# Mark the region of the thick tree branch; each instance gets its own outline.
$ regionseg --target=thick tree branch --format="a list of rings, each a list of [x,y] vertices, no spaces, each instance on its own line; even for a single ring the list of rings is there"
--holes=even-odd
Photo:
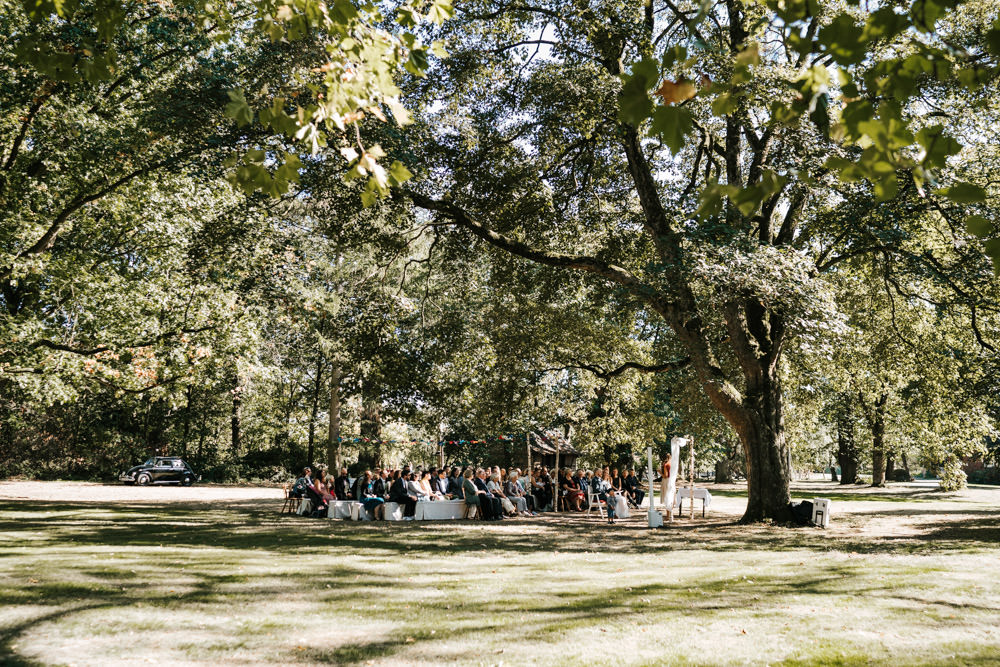
[[[625,269],[590,256],[565,254],[538,249],[499,233],[474,219],[467,211],[453,203],[445,200],[437,200],[417,192],[396,189],[393,194],[409,198],[416,206],[442,214],[488,243],[513,254],[544,265],[578,270],[601,276],[624,287],[633,294],[647,301],[654,299],[654,290]]]
[[[585,370],[602,379],[610,379],[621,375],[630,370],[634,370],[646,373],[661,373],[681,369],[691,364],[691,358],[685,358],[654,365],[647,365],[634,362],[626,362],[611,370],[606,370],[600,366],[578,362],[573,364],[557,367],[546,368],[539,371],[541,373],[573,369]]]
[[[3,166],[4,171],[10,171],[13,166],[29,128],[34,119],[41,108],[52,96],[58,88],[58,85],[53,82],[46,82],[30,107],[22,122],[18,133],[14,140],[10,153]]]
[[[154,338],[142,341],[117,345],[101,345],[89,348],[75,347],[59,343],[46,339],[37,340],[31,344],[29,348],[36,349],[42,347],[56,351],[61,351],[83,356],[90,356],[114,349],[131,349],[151,346],[170,338],[186,334],[194,334],[214,329],[217,325],[207,325],[199,328],[183,328],[173,331],[164,333]]]
[[[40,254],[47,251],[51,248],[63,227],[70,217],[85,205],[102,198],[138,177],[178,161],[185,156],[178,155],[168,159],[153,163],[132,171],[98,190],[89,194],[82,194],[71,200],[55,218],[46,231],[33,245],[17,254],[13,263],[0,269],[0,280],[6,280],[10,278],[17,260],[31,255]]]

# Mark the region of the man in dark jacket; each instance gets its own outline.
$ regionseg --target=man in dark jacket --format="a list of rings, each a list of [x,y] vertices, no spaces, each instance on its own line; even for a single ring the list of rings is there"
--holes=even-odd
[[[453,499],[463,499],[464,495],[461,470],[457,467],[453,467],[448,478],[448,494],[452,496]]]
[[[337,499],[341,501],[354,499],[350,489],[350,482],[346,468],[342,468],[339,476],[335,479],[334,486],[334,494]]]
[[[644,496],[644,492],[641,488],[641,484],[636,474],[634,469],[629,469],[623,481],[623,486],[628,500],[637,507],[641,506]]]
[[[447,475],[447,470],[444,468],[440,468],[437,472],[432,481],[432,490],[447,499],[449,492],[449,485]]]
[[[488,491],[486,480],[486,471],[481,468],[476,471],[476,477],[474,482],[477,489],[484,518],[492,520],[502,520],[503,516],[501,500]]]
[[[390,487],[388,500],[404,506],[404,520],[413,520],[417,499],[416,497],[408,494],[404,477],[398,470],[393,474],[393,481]]]
[[[388,499],[390,482],[389,484],[387,471],[383,469],[379,472],[379,476],[373,481],[373,493],[384,500]]]

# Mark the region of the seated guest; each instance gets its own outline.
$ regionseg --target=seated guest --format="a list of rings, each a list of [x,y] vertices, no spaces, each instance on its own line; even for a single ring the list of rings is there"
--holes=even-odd
[[[456,466],[451,469],[450,475],[448,478],[448,496],[454,499],[464,499],[463,477],[458,467]]]
[[[315,480],[311,475],[307,475],[305,481],[309,482],[304,487],[303,497],[308,498],[312,505],[312,512],[319,514],[328,509],[328,503],[316,489],[315,484]]]
[[[427,493],[421,484],[422,473],[418,471],[413,471],[407,477],[407,488],[408,492],[417,496],[418,500],[427,500]]]
[[[317,474],[313,485],[316,491],[323,499],[324,503],[330,503],[328,502],[334,499],[328,484],[330,479],[325,470],[320,469]]]
[[[476,472],[474,482],[479,494],[480,505],[484,518],[492,520],[501,520],[503,517],[503,512],[500,500],[491,493],[487,487],[487,478],[485,469],[479,468]]]
[[[611,472],[611,479],[610,481],[611,485],[617,492],[621,493],[623,490],[623,478],[619,475],[619,471],[617,467],[614,467]]]
[[[348,476],[346,467],[340,470],[340,476],[337,477],[334,482],[334,494],[337,500],[347,500],[354,499],[350,491],[350,480]]]
[[[419,485],[424,494],[424,498],[430,500],[435,500],[439,499],[439,496],[432,485],[432,473],[430,470],[426,470],[419,474]]]
[[[507,497],[515,506],[520,514],[527,516],[532,516],[533,500],[525,491],[519,482],[519,473],[515,470],[510,473],[507,481],[504,486],[504,492]]]
[[[578,483],[570,473],[569,469],[564,469],[559,483],[559,489],[567,508],[577,512],[582,511],[581,504],[583,500],[583,493],[580,489]]]
[[[601,501],[607,501],[607,494],[611,487],[609,482],[596,474],[592,477],[591,488],[591,493],[596,494]]]
[[[296,480],[289,492],[290,497],[299,498],[305,497],[305,491],[307,486],[312,486],[313,484],[311,467],[304,467],[302,476]]]
[[[499,498],[505,515],[509,516],[513,516],[517,514],[516,508],[511,500],[507,498],[503,490],[503,485],[501,481],[501,476],[498,472],[493,472],[490,477],[487,483],[487,490],[495,497]]]
[[[542,475],[542,469],[536,468],[531,473],[529,481],[529,495],[534,499],[534,511],[539,512],[546,511],[551,501],[551,495]]]
[[[404,506],[404,511],[403,516],[404,520],[413,520],[417,501],[417,496],[409,492],[407,485],[408,480],[404,479],[403,474],[398,470],[393,473],[393,481],[390,487],[389,496],[389,500]]]
[[[371,471],[366,470],[363,476],[359,475],[362,482],[356,485],[357,490],[356,499],[361,501],[367,511],[376,519],[384,519],[384,499],[376,493],[376,481],[381,481],[373,478]]]
[[[623,481],[623,485],[627,499],[637,507],[641,506],[644,497],[644,493],[634,468],[630,468]]]
[[[466,468],[463,473],[462,478],[462,495],[467,505],[471,507],[476,507],[478,512],[486,519],[485,508],[486,504],[483,496],[473,481],[474,474],[471,468]]]
[[[439,498],[440,499],[448,499],[452,498],[449,492],[449,483],[447,475],[448,471],[444,468],[442,468],[437,471],[437,475],[432,479],[432,489]]]
[[[370,482],[373,477],[370,471],[365,471],[364,475],[360,473],[355,480],[351,490],[351,494],[354,500],[359,501],[362,499],[362,495],[365,489],[366,485]],[[365,478],[367,474],[368,479]]]
[[[384,469],[379,472],[378,478],[374,479],[372,488],[373,494],[382,499],[387,500],[389,495],[390,479],[390,475],[388,470]]]

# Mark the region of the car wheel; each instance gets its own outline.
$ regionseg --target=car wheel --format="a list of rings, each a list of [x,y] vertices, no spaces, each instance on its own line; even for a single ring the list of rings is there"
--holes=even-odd
[[[189,475],[187,475],[183,477],[181,484],[184,486],[189,486],[194,482],[193,478]]]
[[[150,475],[143,473],[138,476],[136,481],[138,485],[148,485],[151,481]]]

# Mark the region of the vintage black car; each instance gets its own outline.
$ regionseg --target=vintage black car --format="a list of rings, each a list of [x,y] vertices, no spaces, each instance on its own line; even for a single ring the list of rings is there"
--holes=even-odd
[[[120,475],[120,481],[142,485],[161,483],[176,483],[187,486],[201,479],[186,462],[177,457],[156,457],[148,459],[144,464],[132,468]]]

